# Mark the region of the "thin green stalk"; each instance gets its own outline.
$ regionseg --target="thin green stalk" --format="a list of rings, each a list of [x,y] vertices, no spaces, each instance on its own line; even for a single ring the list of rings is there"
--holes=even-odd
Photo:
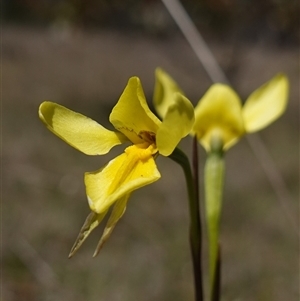
[[[202,273],[201,260],[201,246],[202,238],[201,229],[200,212],[199,207],[198,194],[197,190],[198,184],[195,187],[195,180],[194,180],[189,161],[187,157],[180,149],[176,148],[173,152],[169,157],[183,168],[184,173],[188,192],[189,205],[190,223],[190,241],[192,257],[194,278],[195,292],[195,301],[203,301]]]
[[[205,166],[205,204],[209,244],[209,251],[210,297],[210,301],[219,301],[220,297],[221,262],[221,258],[219,242],[219,237],[220,219],[222,206],[224,174],[225,169],[223,156],[222,141],[218,139],[212,141],[211,146],[211,150],[208,154]]]
[[[215,274],[213,283],[212,294],[211,300],[214,301],[220,301],[221,297],[221,258],[221,248],[219,244],[218,251],[216,265]]]

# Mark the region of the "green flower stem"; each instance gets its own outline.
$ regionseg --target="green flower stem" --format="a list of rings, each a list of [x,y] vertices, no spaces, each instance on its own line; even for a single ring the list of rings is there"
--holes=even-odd
[[[224,171],[225,167],[224,165],[222,145],[219,141],[212,141],[212,146],[205,165],[205,203],[208,232],[209,242],[209,265],[211,300],[214,301],[220,300],[218,299],[220,288],[220,276],[221,258],[219,244],[219,227],[222,204],[222,200],[224,177]]]
[[[214,301],[219,301],[221,297],[221,248],[219,244],[218,249],[218,251],[216,264],[215,275],[213,284],[211,300]]]
[[[192,257],[193,265],[194,278],[195,290],[195,301],[203,301],[202,273],[201,258],[201,249],[202,241],[201,226],[199,206],[198,194],[197,190],[198,184],[196,186],[194,180],[189,161],[186,155],[179,149],[177,147],[169,157],[174,161],[180,165],[183,169],[185,175],[188,193],[189,203],[190,225],[190,241]]]

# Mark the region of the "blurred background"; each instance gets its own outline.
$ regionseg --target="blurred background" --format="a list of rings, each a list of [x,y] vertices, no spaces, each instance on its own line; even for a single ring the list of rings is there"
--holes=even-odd
[[[160,156],[157,161],[162,177],[160,181],[137,191],[132,195],[127,211],[98,257],[91,258],[101,234],[102,226],[95,230],[73,259],[68,259],[68,254],[89,211],[83,183],[83,172],[96,170],[124,149],[118,146],[106,156],[88,157],[73,149],[48,131],[38,119],[38,106],[44,100],[52,100],[92,118],[109,128],[108,115],[120,96],[130,76],[140,76],[148,100],[151,106],[155,67],[160,66],[172,75],[195,105],[212,83],[163,4],[157,0],[139,1],[105,0],[2,0],[2,7],[2,188],[2,301],[90,300],[129,301],[135,300],[184,301],[193,300],[193,284],[188,237],[188,215],[186,191],[183,174],[178,165]],[[246,139],[242,139],[226,156],[226,182],[221,231],[223,258],[222,300],[239,301],[266,301],[299,300],[299,237],[292,225],[298,227],[299,197],[299,3],[295,0],[239,1],[231,0],[184,1],[185,7],[235,89],[244,101],[251,92],[279,72],[286,72],[290,81],[290,96],[287,110],[283,117],[266,129],[259,133],[287,185],[289,195],[282,206]],[[181,146],[189,155],[192,143],[188,137]],[[200,176],[203,172],[204,151],[200,149]],[[289,210],[290,216],[285,215],[284,206]]]

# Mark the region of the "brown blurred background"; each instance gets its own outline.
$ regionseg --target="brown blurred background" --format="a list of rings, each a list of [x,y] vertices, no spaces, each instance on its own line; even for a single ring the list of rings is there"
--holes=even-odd
[[[84,190],[83,173],[97,169],[123,150],[118,146],[109,155],[101,157],[88,157],[71,148],[48,131],[38,119],[37,112],[39,104],[44,100],[51,100],[91,117],[109,128],[108,116],[131,75],[137,75],[141,78],[148,101],[151,103],[155,68],[161,66],[178,81],[195,105],[211,83],[198,60],[160,1],[32,0],[7,0],[2,2],[2,156],[2,301],[98,300],[113,301],[151,300],[164,301],[193,301],[193,284],[188,239],[188,217],[186,192],[182,170],[170,160],[161,157],[157,160],[162,176],[161,180],[134,193],[125,214],[99,256],[93,259],[92,254],[103,229],[96,229],[73,259],[68,259],[68,253],[89,210]],[[298,224],[299,198],[299,4],[296,0],[240,1],[230,0],[198,1],[188,0],[184,5],[234,87],[245,100],[251,92],[279,72],[285,72],[289,76],[291,86],[289,104],[285,115],[260,134],[287,185],[290,197],[284,201],[292,216],[287,217],[256,158],[244,138],[226,154],[227,173],[222,221],[223,275],[223,300],[234,301],[299,301],[299,235],[293,230],[292,223]],[[181,146],[190,153],[191,141],[187,138]],[[201,175],[203,171],[204,150],[200,149]]]

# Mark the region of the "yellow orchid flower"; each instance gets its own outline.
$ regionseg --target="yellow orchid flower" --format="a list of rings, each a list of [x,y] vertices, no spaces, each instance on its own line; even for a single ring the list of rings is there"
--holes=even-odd
[[[248,98],[243,107],[239,97],[233,89],[227,85],[217,83],[212,85],[201,99],[195,108],[195,122],[191,134],[195,136],[205,149],[208,155],[205,165],[204,177],[205,187],[205,205],[207,225],[209,239],[210,275],[210,286],[212,295],[218,268],[217,263],[219,248],[219,225],[222,202],[222,198],[225,166],[223,158],[223,153],[236,143],[243,135],[257,131],[267,126],[281,116],[286,108],[288,96],[288,90],[289,86],[287,77],[282,74],[278,74],[268,82],[253,92]],[[182,93],[180,88],[172,78],[161,69],[156,69],[156,81],[154,97],[154,105],[160,116],[164,116],[166,108],[173,103],[174,93]]]
[[[195,108],[195,122],[193,127],[192,134],[196,135],[199,141],[208,152],[211,149],[210,144],[213,137],[219,137],[223,143],[223,149],[226,150],[235,144],[243,135],[257,131],[267,126],[281,116],[285,110],[287,103],[289,85],[287,77],[283,74],[278,74],[268,82],[253,92],[248,98],[243,107],[239,97],[236,93],[230,86],[218,83],[212,85],[200,100]],[[156,68],[156,81],[153,101],[156,110],[161,117],[165,116],[168,107],[173,104],[174,100],[173,95],[179,93],[183,94],[182,90],[174,80],[164,71],[160,68]]]
[[[212,293],[215,282],[215,278],[217,274],[217,264],[219,249],[219,225],[221,212],[225,164],[223,158],[223,152],[227,150],[232,146],[245,134],[257,131],[267,126],[284,113],[287,104],[288,92],[288,81],[286,76],[282,74],[278,74],[268,82],[253,92],[246,101],[243,107],[239,97],[232,88],[223,84],[213,84],[199,102],[195,109],[195,122],[193,131],[199,141],[209,154],[205,166],[205,203],[208,233],[209,233],[210,263],[210,284]]]
[[[87,218],[71,251],[70,257],[76,252],[94,228],[98,226],[112,205],[114,206],[100,241],[93,256],[98,254],[103,244],[107,240],[118,221],[124,213],[130,194],[135,190],[158,180],[160,175],[155,162],[156,155],[169,156],[183,137],[189,134],[194,122],[194,112],[192,104],[182,95],[178,94],[173,104],[168,108],[164,120],[160,121],[150,110],[146,101],[140,80],[136,77],[131,77],[118,102],[113,109],[109,118],[116,131],[110,131],[91,119],[55,103],[47,101],[42,103],[39,108],[39,117],[52,132],[73,147],[88,155],[102,155],[108,153],[112,147],[127,142],[133,143],[125,149],[124,153],[118,156],[102,168],[96,171],[86,173],[84,178],[89,206],[92,212]]]
[[[215,136],[222,141],[224,150],[228,149],[233,145],[245,134],[257,131],[267,126],[282,115],[286,108],[288,95],[288,80],[286,76],[282,74],[278,74],[268,82],[253,92],[248,98],[243,107],[239,97],[231,87],[223,84],[216,84],[212,85],[199,102],[195,109],[195,122],[193,131],[207,152],[211,150],[211,143]]]

